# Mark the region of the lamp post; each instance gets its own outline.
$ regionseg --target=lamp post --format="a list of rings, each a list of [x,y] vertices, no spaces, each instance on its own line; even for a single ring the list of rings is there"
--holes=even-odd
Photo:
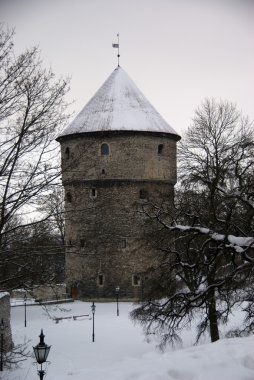
[[[4,337],[3,335],[5,327],[3,317],[1,320],[0,329],[1,335],[0,350],[1,350],[0,357],[0,371],[3,371],[3,347]]]
[[[93,318],[93,327],[92,338],[92,342],[96,341],[95,340],[94,325],[94,318],[96,306],[95,305],[93,301],[93,305],[92,303],[91,307]]]
[[[117,309],[117,316],[119,316],[119,294],[120,288],[118,285],[115,289],[116,295]]]
[[[40,380],[43,380],[43,378],[46,372],[42,367],[42,364],[46,362],[51,346],[48,346],[44,341],[45,334],[44,336],[43,331],[41,328],[41,334],[39,335],[40,341],[35,347],[33,347],[35,357],[38,364],[41,365],[40,370],[38,370],[38,374],[40,378]]]
[[[27,297],[25,292],[24,299],[24,327],[26,327],[27,323],[27,319],[26,308],[27,304],[26,306]]]

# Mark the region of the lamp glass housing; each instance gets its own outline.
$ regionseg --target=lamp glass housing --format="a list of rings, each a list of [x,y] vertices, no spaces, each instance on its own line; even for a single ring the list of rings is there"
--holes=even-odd
[[[40,342],[34,347],[33,348],[35,357],[38,364],[41,364],[47,361],[47,359],[51,346],[48,346],[44,341],[44,337],[43,330],[41,330],[41,333],[39,337],[40,338]]]
[[[47,361],[47,359],[51,346],[49,346],[45,344],[43,346],[39,344],[37,346],[33,347],[34,352],[36,360],[38,364],[41,364]]]

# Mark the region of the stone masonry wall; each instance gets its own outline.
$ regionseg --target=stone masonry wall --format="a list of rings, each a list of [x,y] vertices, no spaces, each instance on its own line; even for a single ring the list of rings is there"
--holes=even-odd
[[[136,288],[132,286],[132,275],[143,272],[145,268],[156,266],[157,246],[151,238],[152,230],[150,220],[144,217],[143,208],[148,201],[139,199],[140,188],[146,189],[149,196],[155,194],[154,201],[158,201],[158,191],[164,189],[166,198],[173,198],[168,185],[162,184],[158,185],[154,184],[122,184],[112,185],[107,187],[97,186],[98,193],[95,199],[90,198],[88,186],[74,186],[70,189],[73,196],[73,204],[66,206],[66,211],[68,218],[66,225],[66,242],[67,246],[66,263],[67,279],[73,283],[78,282],[80,284],[85,277],[86,288],[91,290],[87,293],[94,293],[95,289],[101,295],[110,294],[117,285],[121,286],[122,294],[129,297]],[[99,274],[103,274],[107,283],[104,287],[97,287],[97,278]],[[160,202],[163,197],[161,192]]]
[[[62,167],[63,173],[63,183],[71,181],[86,180],[124,179],[141,180],[168,180],[175,184],[176,182],[176,142],[170,138],[162,134],[159,136],[151,134],[121,134],[113,135],[104,133],[104,135],[79,137],[63,140],[61,144]],[[103,143],[107,143],[109,147],[109,155],[102,155],[100,150]],[[161,154],[158,154],[158,145],[163,145]]]
[[[55,300],[62,299],[67,297],[66,292],[66,285],[64,284],[52,284],[50,285],[34,285],[33,288],[28,289],[30,290],[20,289],[12,290],[11,294],[13,298],[24,299],[25,294],[28,298],[33,298],[43,300]]]
[[[12,338],[10,322],[10,297],[9,293],[5,292],[0,292],[0,324],[3,319],[4,326],[3,335],[3,347],[5,352],[7,352],[11,350],[13,344],[12,342]]]
[[[159,205],[165,202],[170,203],[173,198],[173,188],[176,181],[176,160],[175,141],[166,136],[134,135],[123,135],[86,136],[62,140],[62,155],[63,181],[66,197],[66,280],[69,290],[73,291],[74,296],[87,298],[96,297],[114,297],[116,286],[120,286],[121,297],[132,298],[140,297],[146,281],[142,274],[148,269],[152,270],[157,265],[158,245],[149,218],[145,217],[144,208],[150,202]],[[109,145],[109,155],[101,155],[101,146],[104,142]],[[159,153],[158,146],[162,146]]]

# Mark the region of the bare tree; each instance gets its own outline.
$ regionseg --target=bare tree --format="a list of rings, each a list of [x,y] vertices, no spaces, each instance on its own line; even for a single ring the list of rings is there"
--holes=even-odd
[[[65,221],[64,198],[64,190],[62,186],[63,185],[59,185],[54,187],[50,193],[45,196],[41,198],[39,210],[47,217],[48,215],[51,227],[59,237],[62,245],[64,246],[65,242]]]
[[[69,86],[69,80],[56,79],[52,71],[43,68],[40,58],[38,48],[33,48],[16,57],[13,48],[13,31],[6,30],[0,24],[0,169],[0,254],[2,258],[10,257],[11,249],[16,238],[16,234],[21,235],[21,228],[30,224],[39,223],[42,214],[36,213],[40,199],[58,184],[60,172],[59,152],[55,139],[57,133],[67,120],[65,96]]]
[[[226,225],[238,233],[242,234],[241,227],[245,230],[249,226],[251,231],[253,228],[253,150],[253,127],[248,118],[241,115],[234,104],[227,102],[217,102],[207,99],[197,110],[191,127],[189,128],[180,145],[179,154],[180,168],[180,179],[185,188],[205,193],[207,204],[207,212],[203,212],[203,218],[199,222],[208,225],[216,225],[217,230],[224,230]],[[241,222],[233,227],[232,222],[234,218],[230,218],[230,223],[227,224],[226,219],[229,214],[231,216],[230,210],[236,214],[241,206],[248,212],[240,213]],[[222,209],[220,199],[226,197],[228,201],[226,210]],[[198,217],[201,218],[201,212]],[[241,219],[244,215],[245,219]]]
[[[246,300],[246,293],[242,290],[249,288],[253,278],[254,261],[251,254],[254,241],[253,234],[253,197],[254,141],[252,129],[248,119],[243,117],[231,103],[207,100],[197,109],[192,125],[188,130],[182,142],[179,150],[181,186],[175,201],[175,212],[168,213],[155,206],[153,212],[149,211],[149,216],[155,219],[157,224],[168,231],[170,244],[163,247],[164,254],[160,268],[157,283],[153,275],[154,287],[158,287],[158,281],[164,291],[162,302],[156,294],[149,291],[144,302],[131,315],[143,324],[149,331],[152,327],[162,335],[162,344],[179,338],[178,334],[185,325],[191,323],[197,314],[199,319],[197,340],[208,328],[213,342],[219,339],[219,322],[226,322],[235,302]]]

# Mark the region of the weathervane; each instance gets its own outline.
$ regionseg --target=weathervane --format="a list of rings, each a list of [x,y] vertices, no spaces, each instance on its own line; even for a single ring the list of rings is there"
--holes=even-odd
[[[118,42],[118,43],[113,43],[112,46],[113,48],[117,48],[118,50],[117,59],[118,57],[118,67],[120,67],[119,62],[120,54],[119,53],[119,33],[117,34]]]

